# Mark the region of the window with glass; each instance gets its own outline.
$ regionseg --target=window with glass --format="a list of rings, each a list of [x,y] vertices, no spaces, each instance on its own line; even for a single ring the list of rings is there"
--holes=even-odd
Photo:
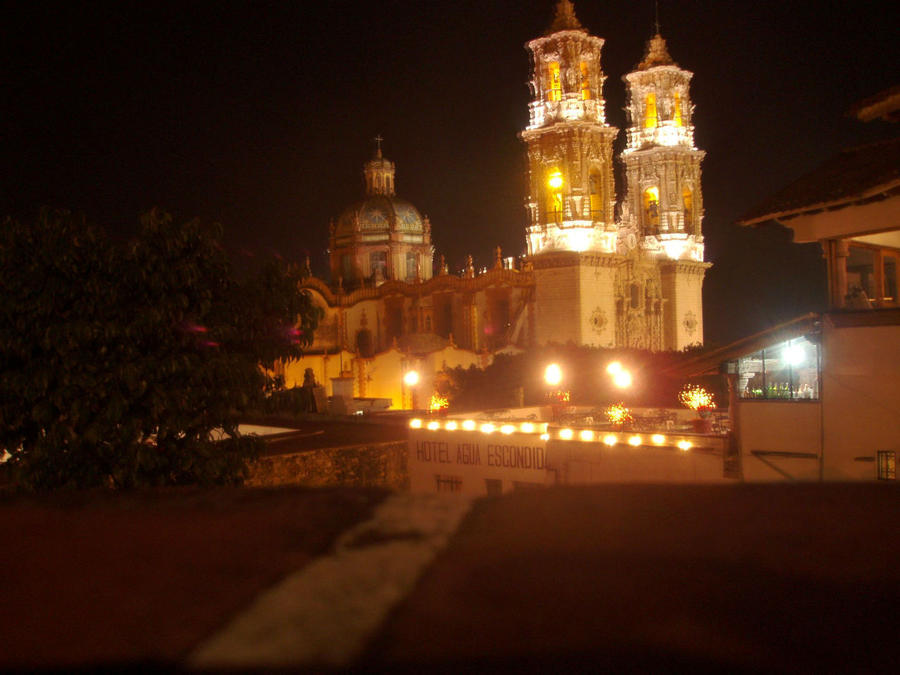
[[[386,276],[387,258],[387,253],[384,251],[375,251],[370,254],[370,274],[375,275],[380,271],[382,276]]]
[[[548,101],[561,101],[561,87],[560,66],[558,62],[551,62],[548,67],[549,83],[548,92]]]
[[[773,346],[741,358],[731,364],[731,371],[738,374],[738,383],[741,398],[748,399],[803,401],[803,400],[819,400],[820,380],[819,346],[805,337],[800,337]]]
[[[896,451],[877,451],[876,455],[877,477],[878,480],[896,480]]]
[[[591,93],[589,71],[588,64],[583,61],[580,63],[581,77],[582,86],[581,84],[582,100],[589,100],[592,98]]]
[[[407,252],[406,257],[406,276],[407,280],[414,280],[417,276],[417,265],[416,254],[413,252]]]
[[[654,128],[658,126],[658,118],[656,98],[655,93],[652,92],[647,94],[645,101],[644,112],[644,128]]]

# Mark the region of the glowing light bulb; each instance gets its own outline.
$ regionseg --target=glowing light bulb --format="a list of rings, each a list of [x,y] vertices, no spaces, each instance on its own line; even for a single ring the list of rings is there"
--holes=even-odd
[[[522,432],[527,434],[534,433],[535,429],[534,425],[530,422],[526,422],[521,424],[520,428]]]
[[[660,434],[654,434],[651,438],[652,442],[656,445],[663,445],[666,439],[664,435]]]
[[[615,446],[617,442],[617,438],[614,434],[609,434],[603,437],[603,443],[610,447]]]
[[[591,430],[582,430],[579,435],[580,439],[586,442],[590,442],[594,440],[594,432]]]
[[[411,387],[415,386],[419,383],[420,377],[418,372],[414,370],[410,370],[405,373],[403,377],[403,380],[406,385]]]
[[[559,437],[563,440],[571,440],[574,434],[572,429],[565,428],[559,431]]]
[[[607,373],[614,376],[617,373],[623,370],[623,367],[621,363],[617,361],[613,361],[607,365],[606,370]]]
[[[445,429],[448,430],[453,431],[457,429],[459,424],[455,421],[448,421],[445,425]]]
[[[621,388],[627,388],[631,386],[633,381],[631,374],[627,370],[623,369],[613,374],[613,382],[616,387]]]
[[[692,447],[692,443],[686,440],[682,440],[677,443],[677,447],[683,451],[687,451]]]
[[[557,170],[550,174],[548,181],[548,186],[555,190],[559,190],[563,184],[563,178],[561,172]]]
[[[486,423],[482,425],[480,429],[483,433],[488,434],[492,433],[495,431],[495,427],[496,426],[491,423]]]
[[[560,384],[562,380],[562,372],[560,366],[554,363],[546,366],[544,377],[546,383],[551,386],[556,386]]]
[[[424,422],[420,419],[415,418],[417,419],[412,419],[409,424],[410,428],[418,429],[422,427],[423,423]]]
[[[476,425],[475,421],[471,420],[465,420],[462,424],[463,429],[467,431],[471,431],[476,429]]]
[[[634,447],[639,447],[642,443],[642,439],[640,435],[634,435],[628,438],[628,444]]]
[[[432,421],[427,424],[427,429],[432,430],[436,430],[440,429],[440,423],[436,421]]]
[[[502,434],[509,435],[514,433],[516,429],[514,425],[508,424],[501,426],[500,430]]]

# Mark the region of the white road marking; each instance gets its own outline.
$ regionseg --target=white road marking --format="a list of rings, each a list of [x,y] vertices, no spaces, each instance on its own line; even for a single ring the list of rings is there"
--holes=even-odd
[[[188,659],[189,666],[201,668],[275,667],[310,665],[337,667],[348,666],[358,656],[391,609],[409,593],[425,568],[445,546],[472,504],[473,499],[459,496],[397,494],[388,497],[376,510],[371,520],[359,524],[341,535],[332,554],[317,559],[256,598],[249,608],[195,650]]]

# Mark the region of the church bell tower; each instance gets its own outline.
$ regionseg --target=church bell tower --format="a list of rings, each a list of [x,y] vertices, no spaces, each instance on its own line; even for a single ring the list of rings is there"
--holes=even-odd
[[[694,145],[693,109],[689,87],[692,73],[681,68],[673,61],[657,26],[656,33],[647,44],[645,55],[634,71],[624,76],[627,89],[629,126],[627,130],[627,144],[622,156],[626,174],[626,188],[622,227],[638,242],[643,256],[658,261],[664,306],[664,342],[668,349],[679,349],[702,341],[702,281],[709,264],[704,262],[704,247],[701,227],[703,212],[700,165],[705,153]]]
[[[556,2],[554,20],[543,36],[526,43],[532,57],[531,100],[529,107],[529,125],[519,134],[527,145],[528,180],[526,245],[535,276],[535,336],[538,343],[558,342],[613,347],[616,341],[614,283],[616,273],[618,237],[615,216],[616,199],[613,172],[613,143],[618,130],[607,124],[603,88],[605,77],[600,63],[604,39],[592,35],[580,24],[570,0]]]

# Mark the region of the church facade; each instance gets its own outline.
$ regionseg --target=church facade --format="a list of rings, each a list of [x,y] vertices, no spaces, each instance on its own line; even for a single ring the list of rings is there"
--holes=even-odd
[[[355,396],[391,398],[395,407],[416,407],[399,382],[405,370],[422,371],[424,390],[443,367],[486,365],[495,353],[553,343],[675,351],[702,342],[702,281],[709,264],[703,261],[701,163],[704,153],[693,144],[693,111],[689,87],[692,74],[674,63],[659,32],[648,42],[644,58],[626,77],[628,123],[626,149],[615,159],[612,145],[619,131],[606,121],[601,54],[604,41],[582,27],[569,0],[560,0],[548,32],[525,45],[532,57],[528,126],[519,133],[528,157],[526,255],[518,260],[502,257],[498,247],[492,268],[476,272],[470,258],[464,270],[450,271],[442,258],[435,262],[430,223],[412,204],[396,196],[394,163],[383,157],[380,145],[364,169],[366,195],[332,222],[330,233],[330,282],[312,277],[303,284],[325,313],[308,356],[283,368],[288,385],[301,382],[303,369],[311,366],[319,379],[353,378]],[[625,195],[616,198],[614,160],[625,167]]]

